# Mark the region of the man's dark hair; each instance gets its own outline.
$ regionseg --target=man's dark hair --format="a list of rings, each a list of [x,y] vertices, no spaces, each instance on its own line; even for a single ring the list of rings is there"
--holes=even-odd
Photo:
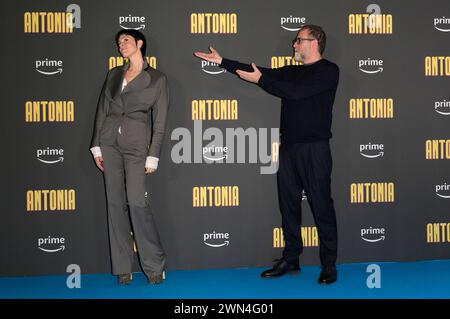
[[[319,51],[322,56],[326,46],[326,35],[322,28],[320,26],[314,25],[305,25],[301,27],[300,31],[305,29],[309,31],[310,36],[318,41]]]
[[[143,44],[141,48],[140,49],[141,52],[143,57],[145,57],[146,51],[146,39],[144,35],[144,34],[137,30],[131,29],[123,29],[116,34],[115,39],[117,45],[120,36],[123,35],[128,35],[134,38],[137,44],[138,39],[143,41]]]

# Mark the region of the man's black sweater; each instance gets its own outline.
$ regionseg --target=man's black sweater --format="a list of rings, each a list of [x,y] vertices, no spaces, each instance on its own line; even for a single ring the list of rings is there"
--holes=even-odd
[[[280,131],[282,143],[300,143],[327,140],[331,138],[332,109],[339,78],[339,69],[337,65],[325,59],[322,59],[312,64],[295,66],[287,66],[277,69],[259,68],[262,74],[258,84],[262,88],[269,93],[282,99]],[[253,71],[253,68],[249,65],[223,58],[220,66],[230,72],[236,73],[236,70]]]

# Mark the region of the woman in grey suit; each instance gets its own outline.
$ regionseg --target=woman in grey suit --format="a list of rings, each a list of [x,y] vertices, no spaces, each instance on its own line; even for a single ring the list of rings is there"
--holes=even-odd
[[[132,267],[134,256],[132,231],[142,268],[150,284],[159,284],[165,279],[164,271],[166,258],[160,241],[153,214],[149,205],[149,196],[146,190],[145,174],[152,173],[157,169],[161,146],[165,131],[169,100],[167,80],[164,74],[150,67],[144,58],[146,49],[146,39],[141,32],[134,30],[121,30],[115,37],[121,55],[129,61],[125,64],[110,70],[103,86],[98,103],[91,149],[97,166],[104,174],[108,208],[108,225],[113,274],[118,275],[120,284],[129,284],[132,280]]]

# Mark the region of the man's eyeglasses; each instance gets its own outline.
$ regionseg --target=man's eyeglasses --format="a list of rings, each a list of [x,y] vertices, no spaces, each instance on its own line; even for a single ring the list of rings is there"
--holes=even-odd
[[[312,41],[317,39],[311,38],[303,38],[297,37],[296,39],[292,40],[292,44],[297,43],[295,44],[300,44],[302,40],[303,41]]]

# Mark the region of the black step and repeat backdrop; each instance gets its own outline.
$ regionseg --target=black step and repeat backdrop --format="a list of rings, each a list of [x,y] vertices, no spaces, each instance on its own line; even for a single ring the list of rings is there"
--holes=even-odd
[[[192,53],[213,46],[225,57],[273,68],[293,64],[291,43],[300,24],[322,25],[329,37],[324,57],[340,65],[341,77],[334,107],[332,150],[334,156],[333,191],[339,226],[339,262],[404,261],[450,258],[450,6],[449,0],[419,1],[367,1],[363,0],[315,1],[282,0],[278,1],[173,0],[159,1],[40,1],[6,1],[1,3],[2,35],[2,81],[1,134],[3,142],[1,196],[1,249],[0,276],[66,273],[67,264],[78,264],[83,273],[108,273],[110,268],[105,196],[102,175],[95,166],[89,148],[97,100],[108,69],[123,64],[114,42],[114,34],[122,28],[134,28],[142,31],[148,39],[148,62],[168,76],[171,102],[167,134],[157,173],[148,177],[148,189],[168,259],[168,269],[194,269],[265,266],[281,255],[284,243],[276,187],[280,100],[216,66],[195,58]],[[304,193],[303,198],[304,226],[300,229],[305,245],[301,264],[319,265],[317,231]]]

